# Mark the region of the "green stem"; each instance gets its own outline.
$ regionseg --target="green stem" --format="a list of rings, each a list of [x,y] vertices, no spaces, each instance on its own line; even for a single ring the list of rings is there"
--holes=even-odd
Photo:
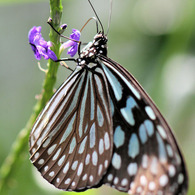
[[[3,163],[0,169],[0,195],[3,190],[4,189],[8,190],[10,188],[9,183],[15,170],[16,170],[18,160],[19,162],[28,160],[28,155],[23,155],[26,154],[26,150],[28,143],[28,139],[30,131],[38,115],[52,95],[53,93],[53,88],[56,81],[56,76],[58,68],[58,64],[52,61],[53,60],[48,60],[48,71],[46,72],[45,79],[43,83],[43,88],[42,92],[41,97],[36,104],[34,108],[34,110],[27,123],[25,127],[21,130],[12,146],[11,150],[7,157]],[[50,0],[50,11],[51,17],[53,20],[53,24],[56,29],[59,29],[61,20],[62,10],[63,10],[61,0]],[[59,56],[60,38],[51,28],[50,33],[50,41],[56,44],[53,44],[53,50],[57,56],[58,58]]]

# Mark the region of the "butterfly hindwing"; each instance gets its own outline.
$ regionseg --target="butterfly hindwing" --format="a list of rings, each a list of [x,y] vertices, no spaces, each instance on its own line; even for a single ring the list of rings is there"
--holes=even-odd
[[[154,104],[130,73],[117,63],[106,57],[100,56],[98,61],[103,68],[108,82],[113,122],[113,143],[113,154],[110,166],[106,174],[101,182],[109,185],[121,191],[125,191],[134,194],[176,194],[185,194],[187,189],[187,175],[181,154],[170,128]]]
[[[110,163],[113,146],[113,138],[111,114],[109,107],[109,100],[107,83],[102,70],[98,67],[96,73],[83,69],[78,68],[79,72],[77,68],[70,77],[56,92],[38,118],[33,128],[30,139],[30,146],[31,160],[33,163],[41,173],[44,178],[58,188],[73,191],[71,190],[78,191],[86,189],[97,184],[105,173]]]

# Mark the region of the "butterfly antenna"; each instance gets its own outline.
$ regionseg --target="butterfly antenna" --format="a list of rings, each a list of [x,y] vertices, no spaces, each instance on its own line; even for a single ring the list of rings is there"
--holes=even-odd
[[[104,34],[104,30],[101,20],[100,22],[100,18],[98,17],[97,13],[94,8],[90,0],[88,0],[89,3],[94,12],[96,17],[99,22],[102,29],[102,34]]]
[[[81,32],[85,27],[92,19],[95,20],[96,24],[97,34],[99,32],[98,27],[98,23],[97,18],[93,17],[91,18],[89,18],[85,24],[83,26],[80,31]]]
[[[108,25],[106,36],[107,36],[109,31],[111,22],[112,10],[113,0],[110,0],[110,8],[109,12]]]

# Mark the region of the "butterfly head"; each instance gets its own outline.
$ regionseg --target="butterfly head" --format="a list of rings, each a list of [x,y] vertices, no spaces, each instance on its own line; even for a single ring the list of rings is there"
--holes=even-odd
[[[82,49],[79,60],[81,65],[84,64],[92,62],[95,62],[98,55],[102,55],[107,56],[107,38],[104,34],[100,33],[99,33],[95,35],[93,42],[90,42]]]

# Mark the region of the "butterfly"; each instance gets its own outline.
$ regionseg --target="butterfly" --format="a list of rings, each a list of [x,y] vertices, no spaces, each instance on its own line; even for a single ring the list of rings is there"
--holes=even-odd
[[[121,65],[107,57],[107,37],[102,30],[95,35],[94,40],[81,50],[77,59],[76,58],[77,65],[75,69],[67,79],[58,89],[52,97],[38,117],[32,129],[29,140],[30,146],[31,161],[45,179],[56,187],[66,191],[82,191],[105,184],[110,186],[120,191],[138,195],[171,195],[186,194],[188,186],[188,178],[185,163],[175,138],[169,126],[160,112],[148,95],[132,75]]]

